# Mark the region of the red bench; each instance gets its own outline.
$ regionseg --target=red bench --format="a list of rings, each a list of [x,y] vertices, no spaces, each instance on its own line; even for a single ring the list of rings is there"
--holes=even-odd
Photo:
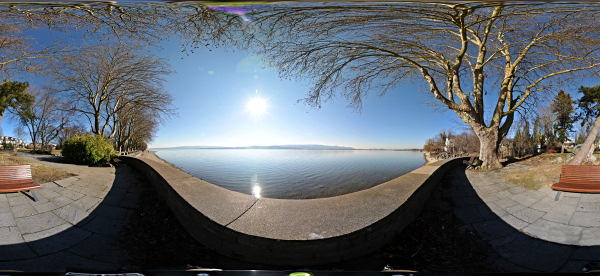
[[[0,193],[4,193],[26,191],[31,191],[32,196],[34,201],[38,202],[38,197],[34,190],[42,187],[38,184],[33,182],[32,178],[31,169],[30,165],[0,165]]]
[[[594,165],[563,165],[561,169],[561,173],[559,182],[552,185],[551,189],[559,191],[555,199],[557,201],[562,191],[568,192],[589,193],[600,193],[600,166]]]

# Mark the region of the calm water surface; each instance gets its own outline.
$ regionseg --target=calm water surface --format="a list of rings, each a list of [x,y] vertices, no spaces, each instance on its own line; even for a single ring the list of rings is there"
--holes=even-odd
[[[308,198],[319,198],[345,194],[369,188],[395,178],[413,170],[423,165],[425,161],[422,152],[396,151],[342,150],[293,150],[271,149],[160,149],[156,153],[159,157],[173,164],[191,175],[227,189],[248,194],[258,194],[262,197],[295,199]]]

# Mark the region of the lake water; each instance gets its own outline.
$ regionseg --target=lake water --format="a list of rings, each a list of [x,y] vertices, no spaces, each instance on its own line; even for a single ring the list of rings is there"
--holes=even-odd
[[[402,151],[360,150],[294,150],[272,149],[159,149],[155,154],[193,176],[222,187],[247,194],[255,194],[261,197],[294,199],[321,198],[350,193],[372,187],[400,176],[422,166],[425,162],[422,152]]]

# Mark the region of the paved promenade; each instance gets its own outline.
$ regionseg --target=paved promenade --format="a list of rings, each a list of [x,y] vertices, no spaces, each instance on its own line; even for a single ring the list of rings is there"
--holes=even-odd
[[[522,170],[530,167],[517,164],[511,164],[501,170],[482,173],[466,172],[468,177],[478,195],[494,213],[507,223],[516,229],[535,237],[545,240],[558,243],[585,246],[600,245],[600,194],[587,194],[562,192],[559,200],[555,201],[556,192],[547,187],[543,187],[537,191],[524,189],[504,180],[498,174]]]
[[[597,223],[600,210],[590,209],[600,205],[600,197],[596,195],[586,195],[563,192],[559,201],[553,201],[556,193],[547,188],[536,191],[526,190],[502,179],[499,174],[526,168],[524,165],[512,164],[500,170],[488,172],[476,172],[457,167],[448,174],[451,183],[442,183],[437,195],[438,200],[451,203],[445,210],[452,212],[464,222],[463,230],[469,233],[477,233],[479,237],[489,243],[497,255],[491,256],[490,264],[500,270],[507,272],[581,272],[600,269],[600,246],[577,246],[572,244],[585,245],[597,245],[600,241],[594,238],[598,230]]]
[[[130,267],[130,262],[119,245],[119,233],[127,223],[128,218],[137,206],[140,184],[137,173],[126,166],[112,167],[90,167],[35,160],[49,166],[59,168],[78,175],[63,180],[41,184],[43,188],[37,190],[39,201],[35,202],[21,193],[0,194],[0,270],[14,270],[34,272],[39,271],[77,271],[82,272],[130,270],[136,267]]]
[[[0,270],[43,271],[74,271],[97,272],[134,271],[139,268],[131,266],[131,261],[119,243],[121,230],[127,226],[139,200],[139,191],[149,186],[139,174],[127,166],[112,168],[79,166],[45,161],[43,157],[36,157],[49,166],[61,168],[78,175],[59,181],[42,184],[43,188],[38,190],[39,202],[34,202],[22,193],[0,194]],[[488,262],[490,267],[507,272],[583,272],[588,269],[600,269],[600,249],[598,235],[600,224],[600,197],[596,195],[562,193],[560,201],[553,201],[556,193],[547,188],[536,191],[525,190],[503,180],[498,174],[527,168],[523,165],[512,164],[501,170],[483,173],[464,170],[462,166],[451,169],[432,199],[436,207],[454,213],[463,223],[462,230],[489,243],[492,249]]]

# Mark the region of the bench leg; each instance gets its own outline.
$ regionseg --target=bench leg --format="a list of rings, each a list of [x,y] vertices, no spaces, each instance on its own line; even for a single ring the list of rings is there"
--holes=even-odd
[[[554,201],[558,201],[560,197],[562,191],[558,191],[555,197]]]
[[[35,202],[38,202],[39,200],[38,198],[35,190],[30,190],[30,191]]]

